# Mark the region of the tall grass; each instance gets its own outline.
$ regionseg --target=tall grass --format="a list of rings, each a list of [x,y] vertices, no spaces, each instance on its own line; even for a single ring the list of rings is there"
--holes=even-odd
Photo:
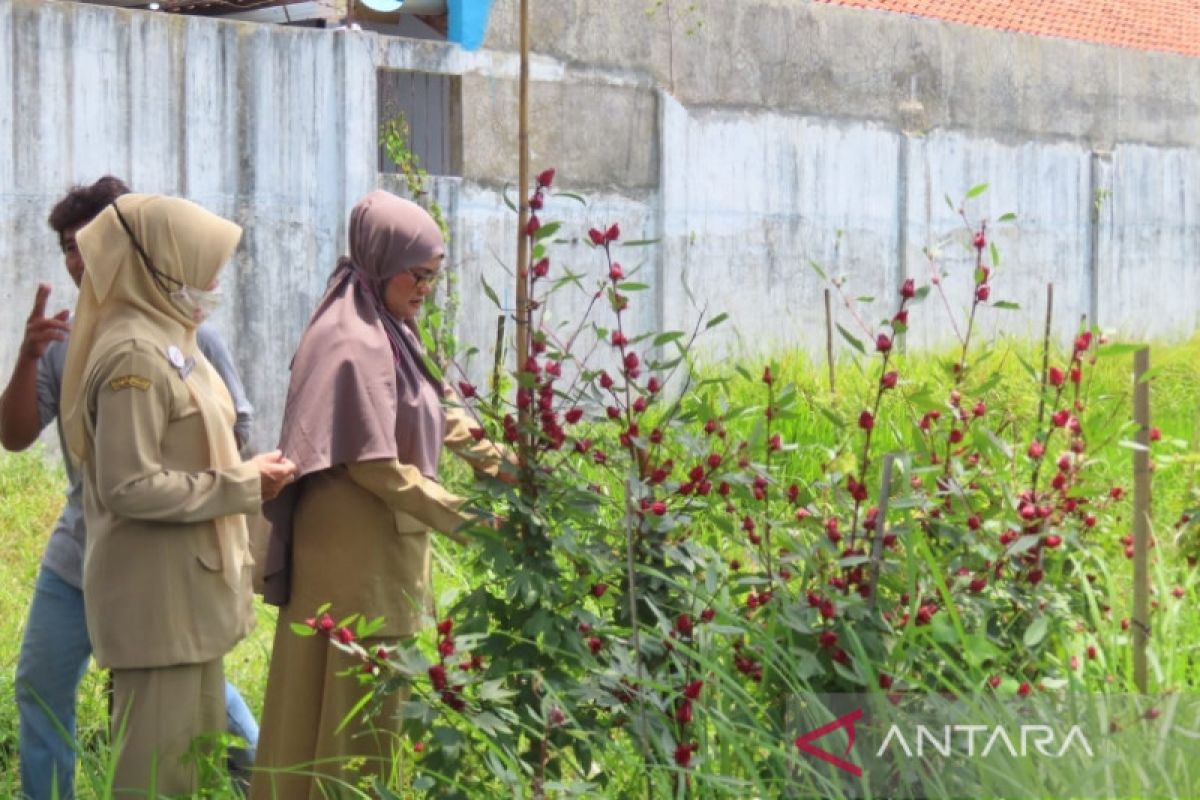
[[[1189,538],[1174,541],[1174,524],[1182,511],[1193,506],[1200,393],[1200,338],[1183,344],[1155,347],[1152,414],[1163,435],[1154,476],[1154,532],[1158,541],[1152,571],[1157,609],[1153,618],[1151,677],[1154,690],[1189,690],[1198,686],[1196,649],[1200,646],[1200,587],[1185,557],[1199,550]],[[0,628],[0,797],[17,797],[17,732],[13,676],[29,600],[45,543],[63,501],[64,474],[44,452],[37,450],[24,454],[0,454],[0,610],[8,624]],[[1080,692],[1108,691],[1131,686],[1130,635],[1118,622],[1130,613],[1129,577],[1133,571],[1119,540],[1128,530],[1100,531],[1106,543],[1101,556],[1084,567],[1102,576],[1095,589],[1083,583],[1077,590],[1090,598],[1097,638],[1073,642],[1043,667],[1064,677],[1065,686]],[[713,766],[703,775],[705,797],[772,797],[780,790],[754,769],[759,760],[787,758],[787,742],[756,739],[761,731],[744,723],[754,701],[735,681],[726,681],[713,714],[721,725],[704,740],[700,757]],[[80,695],[81,800],[106,797],[100,777],[109,759],[102,673],[91,670]],[[1002,407],[1029,408],[1036,389],[1021,363],[1039,363],[1035,347],[1002,339],[989,349],[978,369],[1001,375],[989,401]],[[260,709],[274,627],[274,610],[259,604],[259,628],[226,658],[226,672],[256,711]],[[843,432],[836,417],[821,412],[816,403],[786,423],[785,440],[800,444],[799,470],[817,475]],[[1093,399],[1110,404],[1114,419],[1128,419],[1131,403],[1130,357],[1103,359],[1094,371]],[[910,629],[895,645],[936,659],[938,652],[964,652],[978,645],[973,633],[949,623],[935,629]],[[812,398],[828,398],[825,368],[793,353],[771,357],[779,382],[791,381]],[[437,540],[435,596],[440,607],[469,590],[471,580],[454,548]],[[951,358],[922,355],[897,360],[909,396],[942,382]],[[628,749],[599,747],[600,769],[611,775],[629,774],[629,780],[609,783],[633,794],[646,784],[635,774],[642,762]],[[838,385],[844,419],[851,421],[873,380],[846,359],[839,366]],[[1115,440],[1100,443],[1091,455],[1101,457],[1107,481],[1129,488],[1132,481],[1132,453]],[[761,384],[749,379],[729,381],[724,390],[733,407],[761,403]],[[909,449],[907,426],[887,425],[880,432],[885,449]],[[1011,775],[1035,796],[1046,790],[1040,775]],[[780,673],[788,674],[789,650],[782,646],[768,656]],[[1071,668],[1071,656],[1080,657],[1090,643],[1098,646],[1098,657]],[[977,673],[956,676],[961,683],[981,682],[988,676],[982,663]],[[669,794],[670,776],[657,775],[653,783]],[[932,795],[945,794],[933,776],[926,788]],[[451,482],[468,479],[464,471],[450,469]],[[726,670],[713,662],[714,681]],[[1144,758],[1146,754],[1131,750],[1129,758]],[[819,790],[836,797],[836,786]],[[939,685],[911,688],[937,690]]]

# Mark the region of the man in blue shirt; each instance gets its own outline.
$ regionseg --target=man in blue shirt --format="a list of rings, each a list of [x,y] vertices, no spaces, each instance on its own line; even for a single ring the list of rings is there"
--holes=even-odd
[[[87,632],[81,583],[86,533],[83,520],[81,479],[63,443],[62,452],[69,481],[66,504],[45,549],[22,641],[15,684],[19,718],[19,738],[22,790],[32,800],[64,799],[74,797],[76,708],[77,691],[92,651]],[[69,312],[64,310],[50,317],[44,313],[51,287],[40,284],[10,381],[0,397],[0,445],[13,452],[27,448],[50,422],[58,420],[63,367],[66,359]],[[91,185],[74,187],[53,209],[48,222],[58,235],[66,267],[76,286],[80,285],[85,267],[75,242],[75,234],[117,197],[130,191],[120,179],[107,176]],[[240,448],[249,440],[253,409],[246,397],[228,349],[213,328],[202,324],[197,331],[198,345],[226,383],[236,408],[235,435]],[[257,745],[258,725],[238,691],[226,683],[226,702],[230,732],[246,741],[249,746],[230,761],[235,772],[245,772]],[[57,427],[62,444],[61,422]]]

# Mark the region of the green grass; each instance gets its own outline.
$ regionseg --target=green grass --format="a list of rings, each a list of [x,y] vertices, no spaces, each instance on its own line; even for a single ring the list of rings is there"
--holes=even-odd
[[[1154,522],[1159,541],[1152,573],[1156,595],[1162,606],[1155,616],[1151,667],[1152,687],[1185,691],[1200,685],[1194,658],[1200,627],[1200,588],[1184,557],[1195,547],[1190,539],[1175,545],[1172,526],[1182,510],[1192,506],[1200,398],[1200,339],[1154,349],[1155,377],[1152,387],[1153,424],[1163,430],[1163,443],[1156,448],[1157,471],[1154,476]],[[65,478],[53,460],[37,449],[27,454],[0,454],[0,603],[0,611],[9,622],[0,631],[0,797],[17,796],[16,715],[12,681],[28,604],[45,543],[62,503]],[[1101,656],[1070,675],[1070,687],[1082,691],[1100,691],[1129,684],[1129,637],[1116,622],[1128,614],[1130,562],[1124,558],[1118,539],[1129,531],[1111,530],[1100,533],[1113,544],[1096,568],[1113,576],[1098,601],[1112,603],[1112,619],[1098,625]],[[1020,361],[1041,365],[1035,348],[1001,340],[989,348],[968,385],[998,370],[1002,380],[987,393],[992,408],[1027,407],[1036,390]],[[255,632],[225,659],[226,671],[256,712],[260,711],[275,623],[273,610],[258,603],[259,624]],[[802,445],[799,470],[812,475],[846,431],[814,408],[786,422],[785,439]],[[80,741],[100,760],[106,757],[106,713],[101,672],[92,669],[85,680],[79,707]],[[1129,355],[1101,360],[1093,374],[1092,402],[1110,402],[1114,419],[1128,418],[1131,392]],[[799,355],[787,354],[772,359],[780,383],[791,381],[812,398],[827,397],[826,369]],[[436,555],[438,605],[445,608],[471,581],[453,547],[439,543]],[[904,380],[900,392],[910,397],[943,380],[946,358],[922,356],[896,362]],[[875,376],[847,358],[838,369],[840,408],[851,421]],[[1132,452],[1111,441],[1104,445],[1106,479],[1129,488],[1132,484]],[[766,359],[745,362],[751,380],[731,383],[726,391],[735,405],[762,403],[762,385],[756,380]],[[882,449],[906,447],[908,434],[901,425],[881,430]],[[728,763],[730,769],[745,774],[748,766],[738,763],[740,748],[729,746],[712,756]],[[639,766],[628,761],[629,753],[617,747],[607,768],[614,772]],[[80,800],[104,795],[80,780]],[[1055,666],[1064,673],[1071,653],[1062,652]],[[1178,585],[1186,595],[1178,601],[1169,594]],[[450,469],[455,481],[465,479],[465,471]],[[100,762],[85,759],[84,772]]]
[[[14,694],[14,676],[30,600],[48,537],[65,500],[66,476],[58,462],[37,447],[20,454],[0,452],[0,554],[0,617],[9,622],[0,628],[0,797],[17,797],[20,786],[17,755],[17,715]],[[77,792],[80,800],[104,796],[94,791],[91,782],[107,757],[108,725],[105,672],[90,668],[80,689],[78,712],[79,742],[85,753]],[[275,621],[275,609],[256,601],[258,624],[254,632],[225,658],[226,676],[239,688],[256,715],[260,715]]]

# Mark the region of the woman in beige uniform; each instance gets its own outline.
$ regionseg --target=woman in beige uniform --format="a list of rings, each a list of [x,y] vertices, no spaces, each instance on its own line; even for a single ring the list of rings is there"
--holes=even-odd
[[[114,697],[113,734],[122,736],[114,786],[116,797],[194,794],[200,783],[194,758],[198,739],[225,729],[222,658],[252,627],[250,570],[244,518],[290,479],[295,467],[274,452],[242,463],[233,436],[234,411],[228,391],[196,344],[196,328],[212,304],[218,273],[240,240],[240,227],[180,198],[129,194],[119,198],[76,235],[87,264],[63,372],[64,436],[82,471],[84,512],[88,533],[82,573],[88,629],[98,664],[112,670]]]
[[[294,357],[280,449],[297,462],[299,480],[264,508],[273,528],[265,574],[266,601],[281,605],[267,687],[262,728],[251,794],[252,800],[324,798],[340,784],[388,774],[401,697],[391,695],[388,704],[369,724],[360,720],[336,730],[365,691],[354,678],[337,676],[354,663],[320,637],[299,637],[289,629],[327,602],[334,617],[357,613],[386,619],[377,639],[390,642],[416,632],[429,611],[430,529],[451,534],[467,520],[459,511],[461,501],[437,483],[440,452],[444,445],[483,472],[497,476],[504,455],[497,447],[471,437],[472,422],[461,410],[442,406],[444,387],[427,369],[414,321],[442,266],[444,243],[436,224],[420,206],[379,190],[363,198],[352,211],[349,230],[350,258],[341,258]]]

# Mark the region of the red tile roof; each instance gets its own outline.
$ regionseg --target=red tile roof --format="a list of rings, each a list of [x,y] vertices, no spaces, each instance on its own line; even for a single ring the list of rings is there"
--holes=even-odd
[[[1002,30],[1044,36],[1059,37],[1134,49],[1172,52],[1192,56],[1200,56],[1200,0],[817,0],[826,3],[859,8],[889,11]]]

